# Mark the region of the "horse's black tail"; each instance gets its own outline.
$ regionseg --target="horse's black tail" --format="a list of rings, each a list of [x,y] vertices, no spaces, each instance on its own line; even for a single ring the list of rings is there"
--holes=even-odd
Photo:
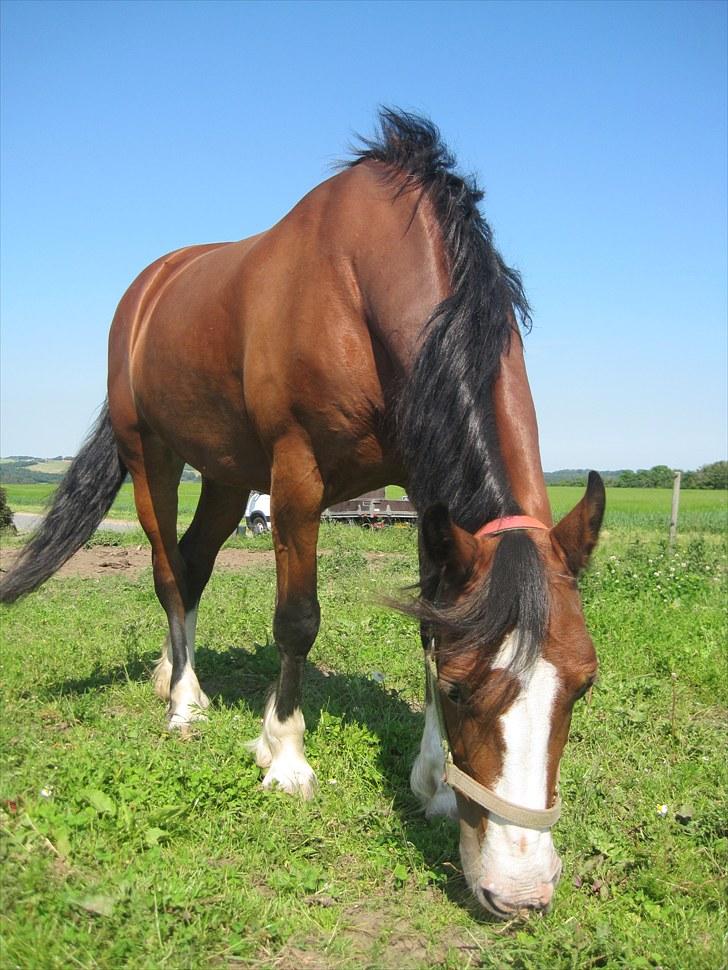
[[[119,455],[109,416],[108,403],[105,401],[97,422],[54,493],[52,504],[38,529],[29,540],[12,569],[0,584],[0,602],[9,603],[36,589],[60,568],[91,536],[109,509],[125,478],[126,470]]]

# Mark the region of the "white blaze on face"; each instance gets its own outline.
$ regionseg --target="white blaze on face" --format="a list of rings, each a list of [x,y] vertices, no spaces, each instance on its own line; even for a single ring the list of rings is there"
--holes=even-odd
[[[504,748],[502,769],[494,789],[499,796],[523,807],[539,809],[547,808],[548,750],[553,710],[559,687],[559,678],[555,667],[540,657],[527,672],[519,677],[522,687],[520,694],[500,719]],[[472,863],[467,867],[472,889],[486,890],[503,908],[545,905],[549,902],[560,870],[560,863],[554,849],[550,830],[537,830],[513,825],[491,812],[481,848],[478,871]],[[517,646],[516,633],[506,638],[493,663],[494,668],[507,668]]]
[[[548,748],[551,726],[551,718],[559,684],[556,668],[540,657],[526,674],[520,677],[522,691],[500,719],[505,746],[501,775],[496,785],[496,791],[501,797],[529,808],[544,808],[546,799]],[[494,668],[508,666],[513,640],[511,636],[495,658]]]

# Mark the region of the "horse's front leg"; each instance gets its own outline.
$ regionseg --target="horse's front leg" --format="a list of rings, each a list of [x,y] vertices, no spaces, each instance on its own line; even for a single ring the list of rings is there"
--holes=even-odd
[[[424,809],[426,817],[445,816],[457,820],[458,816],[456,799],[453,790],[445,781],[445,753],[442,742],[440,722],[433,692],[437,685],[432,685],[425,669],[425,723],[419,751],[410,773],[410,787]],[[430,601],[435,600],[439,583],[439,574],[428,562],[420,534],[418,546],[421,591],[424,598]],[[420,629],[421,644],[425,653],[430,649],[432,632],[424,622]]]
[[[263,780],[264,787],[276,786],[309,800],[316,790],[316,776],[305,757],[303,743],[305,724],[302,712],[302,684],[305,661],[318,633],[321,614],[316,593],[316,553],[323,489],[319,472],[313,457],[304,449],[291,444],[286,448],[277,449],[273,466],[271,492],[271,516],[277,571],[277,593],[273,630],[280,656],[281,666],[278,682],[266,705],[261,735],[250,745],[259,766],[267,770]]]
[[[456,800],[453,790],[445,781],[445,753],[442,742],[440,722],[433,693],[433,686],[426,673],[425,680],[425,722],[419,751],[414,762],[410,775],[410,788],[420,802],[427,818],[445,816],[457,821],[458,816]],[[422,627],[421,637],[425,651],[429,648],[429,632]]]

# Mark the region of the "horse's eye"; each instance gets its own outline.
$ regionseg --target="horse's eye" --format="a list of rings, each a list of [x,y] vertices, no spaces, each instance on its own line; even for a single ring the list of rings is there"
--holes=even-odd
[[[587,693],[594,685],[596,678],[592,678],[583,685],[577,692],[574,696],[573,703],[575,703],[579,700],[583,698]]]
[[[466,703],[468,692],[462,683],[440,680],[439,683],[440,688],[450,701],[456,704]]]

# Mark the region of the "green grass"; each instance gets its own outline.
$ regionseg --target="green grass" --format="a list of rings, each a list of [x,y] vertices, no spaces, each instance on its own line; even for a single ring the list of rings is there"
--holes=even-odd
[[[665,536],[669,530],[672,496],[672,489],[607,488],[607,509],[604,527],[608,530],[616,529],[630,533],[659,531]],[[728,491],[688,489],[681,491],[679,513],[679,531],[683,533],[701,533],[724,534],[728,528]],[[551,486],[548,490],[555,517],[559,518],[573,507],[583,494],[583,488],[567,486]]]
[[[270,636],[275,576],[270,565],[214,575],[200,610],[198,670],[214,701],[210,719],[191,740],[168,736],[148,678],[165,631],[148,572],[138,579],[56,580],[3,614],[0,814],[3,878],[0,882],[1,964],[8,967],[171,968],[547,967],[714,968],[724,965],[725,885],[728,863],[728,818],[726,807],[725,555],[716,538],[683,540],[673,556],[647,531],[611,530],[582,584],[588,621],[601,655],[601,677],[590,704],[578,704],[562,769],[563,818],[554,833],[565,869],[551,916],[506,925],[489,923],[472,907],[459,870],[456,829],[445,821],[425,822],[408,790],[408,773],[421,733],[422,670],[416,633],[410,620],[373,605],[376,596],[394,592],[415,577],[415,537],[412,530],[370,531],[328,525],[322,529],[320,575],[323,623],[306,680],[307,753],[319,776],[320,792],[311,804],[262,790],[243,743],[256,734],[267,687],[277,673],[277,655]],[[249,548],[270,548],[266,539],[232,540]]]
[[[666,536],[669,526],[671,507],[671,489],[609,488],[607,492],[607,509],[605,528],[631,532],[659,531]],[[702,533],[723,534],[728,526],[728,492],[709,490],[685,490],[681,493],[679,527],[681,533]],[[11,484],[6,486],[9,506],[15,511],[37,512],[42,510],[57,486],[50,484]],[[582,496],[583,488],[565,486],[551,486],[548,491],[556,519],[564,515]],[[179,487],[179,522],[184,525],[191,521],[200,492],[200,484],[193,482],[182,482]],[[136,515],[131,484],[124,484],[109,514],[110,518],[136,520]],[[388,486],[387,493],[390,498],[398,497],[404,491],[397,486]]]
[[[8,484],[4,486],[9,506],[15,511],[30,512],[41,512],[45,508],[57,486],[53,483],[41,484]],[[136,521],[136,510],[134,505],[133,490],[130,483],[124,483],[107,517],[123,520]],[[200,493],[200,484],[195,482],[181,482],[179,488],[179,521],[187,522],[191,521]]]

